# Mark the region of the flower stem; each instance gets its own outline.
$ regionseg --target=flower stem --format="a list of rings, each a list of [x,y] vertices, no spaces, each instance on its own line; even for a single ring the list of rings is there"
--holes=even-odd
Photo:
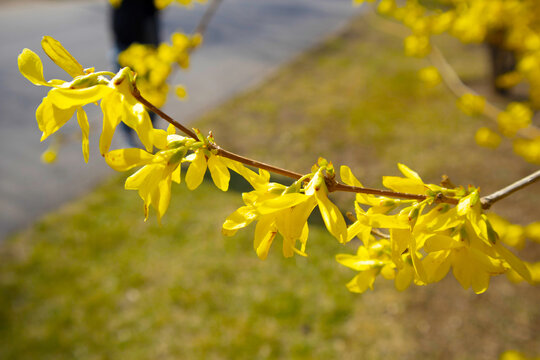
[[[187,128],[169,116],[151,103],[143,97],[138,89],[134,84],[132,89],[132,93],[135,98],[149,110],[153,112],[180,130],[187,135],[198,141],[199,140],[196,134],[191,130]]]

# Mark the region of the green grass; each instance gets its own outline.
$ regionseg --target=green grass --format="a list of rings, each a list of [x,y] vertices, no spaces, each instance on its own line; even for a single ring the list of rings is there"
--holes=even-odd
[[[143,223],[141,204],[135,193],[122,191],[122,178],[116,178],[82,200],[46,217],[31,230],[22,234],[3,247],[0,282],[2,288],[1,307],[1,358],[128,358],[133,359],[158,358],[251,358],[258,353],[279,356],[290,354],[332,354],[332,346],[317,346],[343,337],[339,329],[351,311],[353,296],[344,291],[343,285],[349,274],[338,270],[330,254],[340,250],[320,229],[313,228],[311,259],[284,260],[277,245],[266,262],[259,261],[253,253],[251,232],[245,232],[233,238],[220,236],[220,225],[225,215],[240,203],[237,194],[223,193],[206,183],[195,193],[176,186],[173,203],[161,228],[153,219]],[[278,336],[287,328],[287,337]],[[313,260],[320,266],[310,266]]]
[[[355,274],[333,261],[336,253],[353,251],[354,245],[339,246],[316,221],[311,227],[307,258],[283,259],[277,240],[266,262],[258,260],[252,248],[253,226],[228,239],[219,232],[223,219],[242,203],[239,194],[244,185],[236,178],[233,191],[223,193],[207,182],[194,192],[187,191],[184,184],[174,186],[170,209],[160,227],[153,218],[143,223],[142,203],[135,192],[123,190],[124,175],[115,177],[85,197],[67,204],[0,246],[0,358],[5,359],[333,359],[493,359],[504,350],[515,348],[530,354],[540,354],[538,290],[527,285],[511,285],[503,278],[495,279],[487,293],[479,296],[462,290],[451,276],[442,283],[398,293],[390,282],[376,281],[375,290],[360,296],[349,293],[343,285]],[[229,149],[305,173],[321,154],[338,165],[348,163],[367,186],[379,186],[381,175],[396,174],[395,163],[400,161],[419,171],[426,180],[435,182],[445,172],[457,183],[480,185],[488,193],[533,169],[509,153],[507,146],[494,152],[477,148],[472,141],[474,131],[482,122],[460,114],[454,105],[455,99],[441,86],[428,90],[416,81],[415,73],[425,62],[403,57],[400,40],[374,31],[360,18],[336,37],[298,58],[257,88],[226,103],[200,120],[197,125],[205,131],[213,130],[219,144]],[[509,199],[494,209],[523,224],[538,218],[538,186]],[[461,46],[444,39],[441,45],[452,54],[450,60],[474,82],[485,76],[480,50]],[[350,210],[350,197],[338,197],[345,210]],[[528,255],[538,258],[538,249],[527,248]]]

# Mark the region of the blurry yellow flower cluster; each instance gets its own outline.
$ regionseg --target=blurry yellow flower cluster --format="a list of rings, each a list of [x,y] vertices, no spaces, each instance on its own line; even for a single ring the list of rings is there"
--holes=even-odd
[[[144,97],[157,107],[161,107],[166,101],[169,88],[167,81],[172,72],[175,65],[185,68],[189,67],[189,55],[191,51],[202,43],[202,37],[199,33],[192,36],[179,33],[175,33],[171,35],[171,44],[161,43],[157,48],[151,45],[133,44],[127,49],[120,54],[118,60],[120,65],[131,68],[137,75],[137,85]],[[185,90],[177,89],[176,93],[182,98],[186,96]]]
[[[496,78],[497,87],[509,88],[525,81],[529,87],[529,98],[527,102],[519,104],[519,115],[516,111],[517,107],[514,103],[499,116],[499,132],[513,141],[515,152],[527,161],[540,164],[540,136],[524,139],[515,136],[518,130],[528,127],[531,123],[532,112],[529,107],[540,108],[540,1],[534,0],[439,0],[426,3],[416,0],[379,0],[377,6],[377,11],[402,23],[410,29],[412,34],[405,38],[404,43],[405,53],[409,56],[424,57],[431,53],[431,36],[447,33],[466,43],[487,43],[497,48],[506,50],[512,53],[516,61],[516,68]],[[459,107],[470,116],[482,114],[485,101],[482,97],[466,93],[458,102]],[[480,145],[495,147],[499,142],[492,136],[487,140],[488,133],[482,129],[476,137]],[[424,70],[420,75],[423,80],[432,84],[436,84],[437,78],[434,70]],[[352,0],[357,4],[362,4],[364,0]]]
[[[404,290],[412,284],[425,285],[442,280],[451,269],[455,277],[464,288],[472,288],[475,293],[481,293],[487,290],[491,276],[513,271],[514,277],[532,282],[531,269],[503,245],[501,241],[513,246],[524,241],[525,232],[517,229],[497,217],[489,217],[483,213],[478,190],[474,188],[445,188],[432,184],[425,184],[418,174],[403,165],[398,165],[405,177],[383,177],[383,186],[396,191],[429,195],[425,201],[399,200],[357,194],[355,205],[357,221],[348,227],[348,241],[357,236],[362,242],[355,255],[341,254],[336,256],[338,262],[359,272],[347,285],[350,291],[360,293],[372,288],[377,275],[394,280],[397,290]],[[347,167],[341,167],[341,176],[343,181],[355,186],[362,186]],[[439,204],[435,201],[439,194],[460,200],[457,205]],[[373,228],[387,229],[388,239],[376,240],[371,232]],[[538,230],[536,224],[529,229],[531,238],[536,238]],[[496,234],[495,227],[502,233],[501,238]]]

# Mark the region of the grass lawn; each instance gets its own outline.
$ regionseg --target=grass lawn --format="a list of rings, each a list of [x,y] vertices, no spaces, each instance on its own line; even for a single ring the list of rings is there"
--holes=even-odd
[[[161,227],[154,218],[143,223],[142,202],[135,192],[122,191],[126,175],[116,176],[83,198],[70,203],[4,242],[0,248],[0,359],[234,359],[495,359],[503,350],[518,349],[530,355],[540,355],[540,292],[527,284],[512,285],[503,278],[494,279],[487,293],[479,295],[463,290],[451,276],[439,284],[398,293],[390,282],[377,281],[374,291],[359,296],[349,293],[343,285],[355,274],[334,262],[334,254],[354,251],[354,245],[341,246],[326,233],[319,220],[311,227],[307,258],[283,259],[277,241],[265,262],[257,259],[252,247],[253,226],[231,238],[224,238],[219,230],[225,217],[242,203],[239,194],[246,185],[235,178],[234,190],[224,194],[207,181],[197,191],[189,192],[184,185],[174,186],[171,205]],[[358,18],[339,34],[290,63],[260,86],[212,110],[195,124],[205,132],[212,129],[218,143],[227,149],[300,172],[306,172],[320,155],[339,165],[347,163],[366,186],[380,187],[380,176],[397,174],[396,163],[401,161],[419,172],[426,181],[437,182],[444,172],[456,183],[480,185],[485,194],[529,173],[535,168],[510,153],[508,144],[495,151],[478,148],[473,141],[474,131],[483,121],[462,115],[454,105],[455,100],[444,87],[426,88],[416,80],[416,71],[427,63],[403,56],[400,39],[373,30],[366,18]],[[460,45],[443,38],[440,46],[449,54],[449,59],[472,86],[485,87],[484,49]],[[539,186],[534,186],[494,206],[495,211],[522,225],[538,219]],[[539,258],[538,247],[530,246],[522,254],[530,260]],[[344,210],[350,210],[350,197],[337,197]]]

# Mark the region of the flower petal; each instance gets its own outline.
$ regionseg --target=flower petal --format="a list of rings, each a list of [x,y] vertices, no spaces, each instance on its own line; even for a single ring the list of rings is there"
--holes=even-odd
[[[194,159],[191,163],[187,171],[185,179],[188,189],[193,190],[197,188],[203,181],[207,166],[207,161],[203,151],[199,150],[194,154],[196,154]]]
[[[336,261],[345,266],[357,271],[363,271],[375,268],[380,268],[388,262],[376,259],[364,258],[359,256],[347,254],[337,254],[336,257]]]
[[[212,155],[208,160],[208,168],[210,172],[212,179],[214,183],[219,189],[223,191],[227,191],[228,189],[230,179],[230,175],[229,171],[227,167],[221,160],[222,158],[216,155]]]
[[[64,48],[60,42],[53,38],[49,36],[44,36],[41,43],[42,47],[45,52],[51,59],[56,64],[74,78],[81,75],[85,74],[83,68],[71,54]]]
[[[398,163],[398,167],[399,169],[406,178],[418,180],[418,181],[422,182],[422,180],[418,174],[414,171],[409,168],[405,165],[400,163]]]
[[[277,212],[297,205],[309,199],[309,197],[305,195],[298,193],[290,193],[267,200],[263,201],[257,205],[257,211],[262,214],[268,214]]]
[[[340,175],[341,179],[345,184],[357,187],[363,187],[362,183],[354,176],[350,168],[344,165],[340,167]],[[379,204],[380,200],[373,196],[365,194],[357,193],[356,196],[356,201],[361,203],[370,205],[375,206]]]
[[[371,231],[372,228],[361,221],[356,221],[347,228],[347,242],[351,240],[358,235],[360,235],[359,238],[364,242],[362,243],[366,244],[369,238]]]
[[[337,206],[330,201],[326,193],[326,186],[322,186],[319,190],[315,191],[315,197],[317,201],[321,215],[326,226],[329,232],[341,243],[345,243],[347,240],[347,227],[343,216]]]
[[[83,106],[97,101],[103,98],[114,90],[106,85],[95,85],[90,87],[78,89],[60,88],[55,88],[49,91],[48,97],[54,105],[62,109],[66,109],[75,106]]]
[[[89,155],[89,123],[86,112],[84,111],[82,107],[77,107],[77,118],[82,134],[82,150],[84,159],[86,163],[88,163]]]
[[[472,273],[475,269],[473,268],[473,264],[469,261],[468,252],[466,248],[460,248],[452,252],[452,265],[454,277],[455,277],[464,289],[468,289],[471,284],[471,277]]]
[[[170,203],[171,191],[171,177],[167,176],[159,181],[158,185],[155,191],[158,195],[156,201],[152,198],[152,204],[157,211],[158,221],[161,221],[161,219],[166,212]]]
[[[462,246],[460,242],[455,240],[451,237],[443,235],[435,234],[425,239],[424,249],[427,253],[450,249]]]
[[[443,279],[447,274],[450,269],[451,263],[450,254],[450,250],[442,250],[444,251],[433,252],[429,253],[422,261],[426,272],[428,283],[432,283],[437,282]]]
[[[105,156],[105,160],[110,167],[117,171],[126,171],[132,168],[137,166],[149,164],[153,159],[153,155],[141,149],[135,148],[130,148],[126,149],[121,149],[115,150],[108,152]]]
[[[43,73],[43,66],[39,56],[29,49],[25,48],[18,57],[18,68],[22,75],[35,85],[39,86],[43,85],[47,86],[48,85],[44,78]]]
[[[277,231],[274,220],[273,216],[263,216],[259,221],[256,226],[255,232],[254,247],[259,258],[263,260],[267,257],[270,247],[277,233]]]
[[[417,179],[406,178],[391,176],[383,176],[383,184],[385,187],[395,191],[413,194],[425,194],[425,189],[424,185],[422,181]]]
[[[504,247],[499,241],[494,246],[499,255],[509,264],[511,268],[515,271],[523,278],[528,282],[532,284],[533,283],[532,279],[531,274],[527,266],[516,256],[509,250]]]
[[[373,285],[378,269],[371,269],[366,271],[361,272],[357,275],[346,285],[349,291],[356,293],[361,293],[365,292],[368,288],[373,289]]]
[[[173,170],[172,177],[172,181],[173,181],[179,184],[181,183],[181,168],[182,168],[180,164],[178,164],[178,165],[174,171]]]
[[[125,189],[128,190],[137,190],[142,184],[152,171],[154,166],[150,165],[148,165],[143,167],[133,174],[126,179],[125,185]]]
[[[48,96],[46,96],[38,107],[36,111],[36,118],[39,128],[43,133],[41,141],[45,140],[47,137],[54,133],[68,121],[72,118],[74,113],[75,113],[76,107],[73,107],[65,109],[61,109],[55,106],[50,100]]]
[[[242,206],[234,212],[227,217],[222,227],[226,231],[225,235],[232,236],[237,230],[245,227],[258,217],[253,210],[252,206]]]
[[[138,103],[130,104],[126,101],[123,101],[121,106],[123,111],[121,119],[124,123],[135,131],[148,152],[153,150],[154,135],[152,122],[148,113],[142,104]]]
[[[406,266],[401,269],[398,270],[395,279],[395,286],[398,291],[403,291],[407,289],[410,285],[414,277],[415,272],[412,266]]]
[[[110,147],[115,130],[121,120],[122,108],[118,106],[122,99],[120,94],[114,92],[104,97],[100,104],[103,114],[103,126],[99,144],[100,149],[100,153],[104,156],[108,151]]]
[[[248,168],[241,163],[227,158],[222,158],[222,160],[228,168],[234,171],[244,178],[245,180],[249,182],[251,186],[255,189],[259,189],[264,187],[268,184],[269,178],[268,172],[261,170],[257,173]]]

